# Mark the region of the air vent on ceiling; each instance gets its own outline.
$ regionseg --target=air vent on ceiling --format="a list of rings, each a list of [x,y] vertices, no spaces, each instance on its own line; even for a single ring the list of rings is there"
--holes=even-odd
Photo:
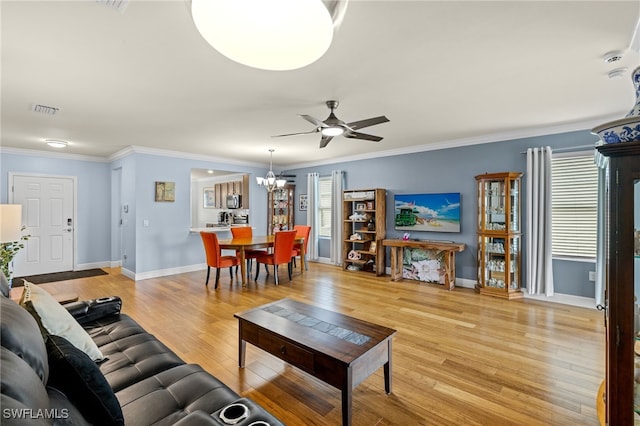
[[[35,112],[50,115],[54,115],[58,113],[60,109],[58,108],[53,107],[39,104],[34,104],[31,111]]]
[[[129,0],[95,0],[96,2],[97,3],[108,7],[116,10],[123,13],[129,3]]]

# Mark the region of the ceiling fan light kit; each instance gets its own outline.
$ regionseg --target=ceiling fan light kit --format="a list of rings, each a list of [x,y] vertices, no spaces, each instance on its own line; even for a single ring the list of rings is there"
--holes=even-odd
[[[321,0],[242,0],[192,0],[191,5],[192,16],[196,27],[204,39],[221,54],[238,63],[259,69],[283,71],[301,68],[314,62],[323,56],[331,44],[334,32],[334,22],[336,18]]]

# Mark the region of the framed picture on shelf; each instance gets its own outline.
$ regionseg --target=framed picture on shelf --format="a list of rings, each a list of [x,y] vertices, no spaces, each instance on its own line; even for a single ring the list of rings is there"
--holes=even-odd
[[[374,210],[374,202],[372,201],[367,201],[366,204],[366,209],[369,210]]]
[[[207,188],[203,188],[203,208],[215,208],[215,190],[212,186]]]
[[[302,211],[306,211],[308,208],[308,198],[307,194],[303,194],[299,195],[299,210]]]
[[[365,210],[366,206],[364,203],[357,203],[356,206],[356,210]]]
[[[155,202],[175,202],[175,182],[161,182],[155,181]]]
[[[370,244],[369,248],[369,252],[373,252],[372,253],[376,252],[376,242],[374,241],[373,240]]]

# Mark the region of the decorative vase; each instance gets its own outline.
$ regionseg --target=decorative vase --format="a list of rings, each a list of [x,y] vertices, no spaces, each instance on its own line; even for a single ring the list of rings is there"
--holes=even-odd
[[[605,123],[592,129],[592,133],[600,137],[601,143],[608,144],[628,142],[636,141],[640,140],[640,67],[637,67],[631,74],[636,96],[636,101],[633,108],[624,118]]]

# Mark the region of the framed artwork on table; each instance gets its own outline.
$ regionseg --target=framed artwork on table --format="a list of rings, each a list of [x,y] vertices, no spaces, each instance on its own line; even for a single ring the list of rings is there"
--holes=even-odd
[[[206,187],[208,188],[203,188],[203,208],[215,208],[215,189],[212,187]]]
[[[161,182],[155,181],[155,202],[175,202],[175,182]]]
[[[299,197],[299,210],[302,211],[306,211],[308,208],[308,198],[307,194],[301,194]]]

